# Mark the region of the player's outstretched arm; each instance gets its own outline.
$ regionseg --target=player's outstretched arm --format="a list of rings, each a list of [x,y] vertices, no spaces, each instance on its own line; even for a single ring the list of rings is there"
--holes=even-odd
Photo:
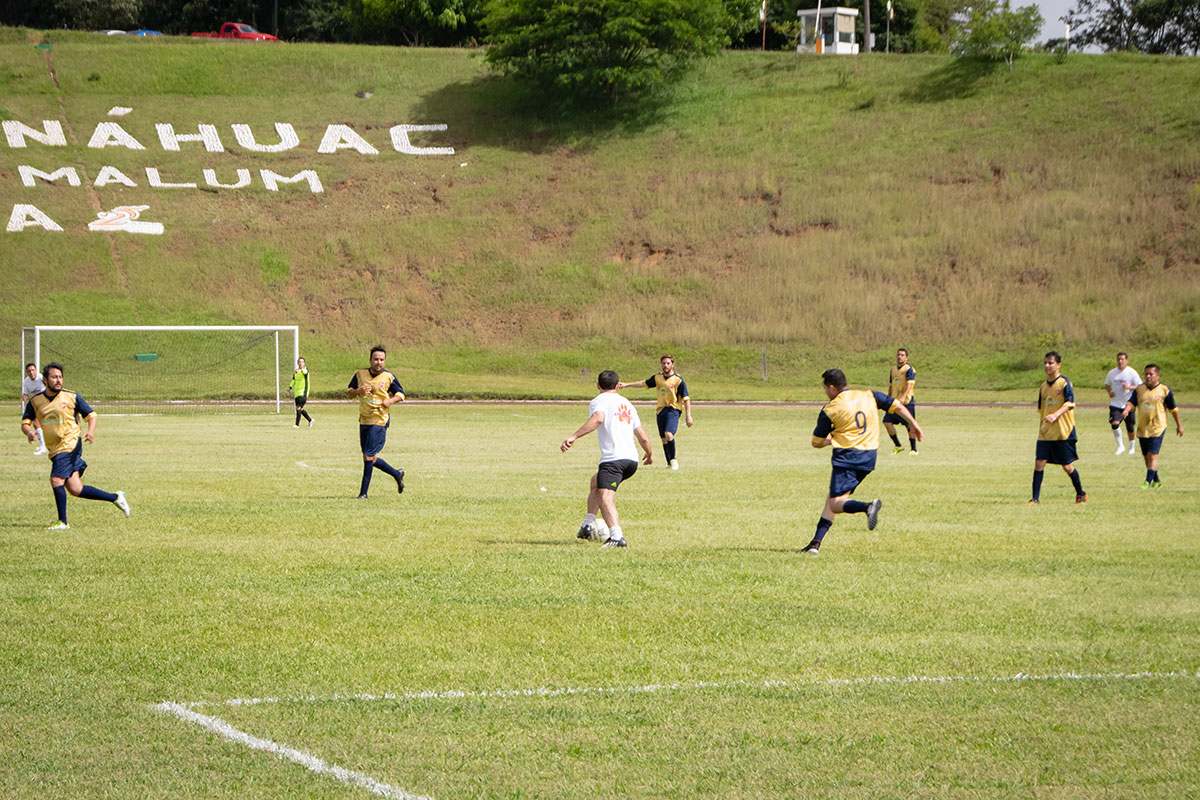
[[[595,411],[589,418],[575,433],[568,437],[561,443],[560,448],[561,452],[566,452],[577,440],[598,428],[604,421],[604,413],[601,411]]]

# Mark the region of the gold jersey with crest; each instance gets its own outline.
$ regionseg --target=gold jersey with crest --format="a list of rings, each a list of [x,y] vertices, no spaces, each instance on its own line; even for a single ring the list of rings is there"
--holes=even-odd
[[[674,372],[668,377],[661,373],[655,375],[643,381],[647,388],[655,388],[657,392],[657,399],[656,412],[668,407],[683,411],[683,399],[689,397],[686,383],[678,374]]]
[[[1138,413],[1136,436],[1140,438],[1152,438],[1160,436],[1165,432],[1167,424],[1167,411],[1177,408],[1171,391],[1165,384],[1160,383],[1151,388],[1144,384],[1138,386],[1128,401],[1136,406]]]
[[[1071,382],[1064,375],[1060,375],[1052,381],[1044,381],[1039,392],[1038,407],[1041,420],[1038,437],[1038,441],[1073,441],[1077,439],[1074,422],[1075,399]],[[1046,423],[1046,417],[1065,406],[1067,410],[1052,423]]]
[[[813,445],[820,445],[828,436],[834,448],[832,459],[833,466],[866,469],[874,469],[879,439],[879,409],[893,413],[899,402],[881,392],[861,389],[844,389],[822,408],[812,435]]]
[[[383,401],[394,395],[399,395],[402,401],[404,397],[404,392],[395,375],[385,369],[373,376],[369,369],[364,368],[357,371],[349,383],[349,389],[356,389],[362,386],[369,386],[371,391],[359,398],[360,408],[360,425],[372,425],[387,426],[390,419],[389,408],[383,405]]]
[[[907,363],[902,366],[893,365],[890,371],[888,395],[899,400],[904,404],[914,401],[915,371],[911,364]]]
[[[79,441],[81,430],[78,419],[86,420],[97,414],[83,398],[71,391],[61,390],[51,397],[44,391],[28,399],[22,420],[31,424],[36,419],[41,422],[45,444],[49,457],[74,450]]]

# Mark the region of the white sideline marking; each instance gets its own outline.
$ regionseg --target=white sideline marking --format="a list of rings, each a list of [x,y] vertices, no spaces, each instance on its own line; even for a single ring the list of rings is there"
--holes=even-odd
[[[321,467],[309,465],[302,461],[297,461],[296,464],[301,467],[308,469],[328,471],[351,471],[347,468],[339,468]]]
[[[319,696],[236,698],[220,701],[200,701],[184,703],[162,702],[149,707],[206,729],[226,739],[252,749],[271,753],[347,785],[360,787],[389,800],[434,800],[429,797],[413,794],[360,773],[330,764],[311,754],[245,733],[219,718],[198,713],[193,709],[215,705],[238,707],[266,704],[396,700],[427,700],[491,698],[550,697],[592,695],[642,694],[715,688],[782,689],[821,687],[921,684],[988,684],[1065,681],[1126,681],[1156,679],[1200,678],[1199,669],[1192,671],[1113,673],[1075,673],[1037,674],[1019,673],[1009,676],[876,676],[811,680],[772,680],[756,682],[744,680],[615,686],[508,689],[467,691],[455,690],[373,694],[338,694]]]
[[[413,794],[360,773],[330,764],[315,756],[271,741],[253,736],[237,729],[220,719],[196,713],[183,704],[164,702],[151,707],[157,710],[174,715],[185,721],[198,725],[229,740],[252,749],[272,753],[280,758],[292,761],[312,771],[332,778],[342,783],[363,788],[379,796],[393,800],[433,800],[430,798]]]

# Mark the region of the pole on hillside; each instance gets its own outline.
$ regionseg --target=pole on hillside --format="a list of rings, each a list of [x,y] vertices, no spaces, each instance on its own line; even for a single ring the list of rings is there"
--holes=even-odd
[[[767,366],[765,346],[763,346],[761,351],[762,365],[762,379],[765,383],[767,380]]]
[[[892,0],[888,0],[887,5],[887,27],[885,49],[885,53],[890,53],[890,23],[894,15]]]
[[[760,18],[762,26],[762,51],[765,52],[766,36],[766,9],[767,1],[763,0],[762,6],[760,10]]]
[[[863,0],[864,36],[864,45],[862,49],[864,53],[871,53],[871,34],[870,11],[870,0]]]

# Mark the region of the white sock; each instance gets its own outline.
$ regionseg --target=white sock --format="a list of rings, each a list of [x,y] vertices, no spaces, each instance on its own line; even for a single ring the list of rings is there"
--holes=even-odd
[[[595,514],[588,513],[585,516],[583,523],[585,525],[589,525],[595,523],[597,519]]]
[[[620,525],[612,527],[609,531],[608,538],[613,539],[619,540],[623,539],[623,533]]]
[[[36,436],[39,443],[39,447],[45,448],[44,434],[42,428],[36,428]]]
[[[1119,449],[1124,447],[1122,437],[1122,430],[1119,426],[1113,430],[1114,437]]]

